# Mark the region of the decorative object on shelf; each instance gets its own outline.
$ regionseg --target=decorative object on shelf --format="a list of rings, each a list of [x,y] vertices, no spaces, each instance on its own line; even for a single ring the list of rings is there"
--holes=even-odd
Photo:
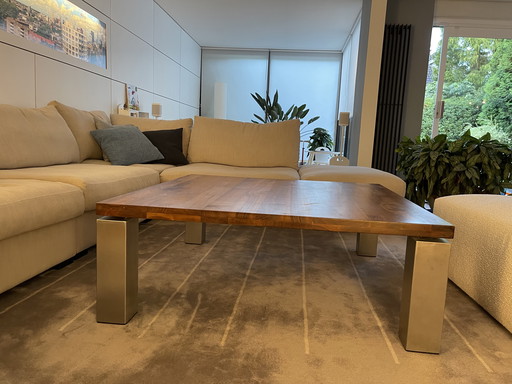
[[[152,116],[156,119],[157,119],[162,116],[162,105],[159,103],[152,103]]]
[[[332,160],[336,158],[341,157],[339,152],[330,151],[325,147],[320,147],[313,151],[312,150],[308,151],[308,160],[307,164],[310,165],[349,165],[346,163],[336,163],[336,160]],[[348,160],[349,159],[343,158],[344,159]]]
[[[314,151],[310,151],[309,154],[310,157],[314,157],[313,162],[313,163],[320,164],[328,164],[331,157],[332,156],[330,151],[329,148],[325,147],[317,147]]]
[[[117,108],[117,113],[121,115],[131,116],[134,117],[149,118],[149,114],[148,112],[144,112],[131,109],[127,109],[124,104],[119,104]]]
[[[349,159],[345,157],[340,154],[341,155],[335,155],[331,157],[329,161],[329,165],[347,166],[351,164],[350,163]]]
[[[126,104],[128,109],[137,111],[140,109],[140,105],[138,93],[138,89],[135,85],[126,84]]]
[[[396,151],[399,156],[397,170],[407,184],[406,197],[424,208],[426,201],[432,209],[435,198],[443,196],[461,194],[499,194],[512,187],[512,149],[505,144],[492,140],[489,133],[477,139],[471,135],[468,129],[461,137],[455,140],[448,140],[446,135],[442,134],[432,138],[425,138],[417,137],[414,141],[406,137],[400,142]]]

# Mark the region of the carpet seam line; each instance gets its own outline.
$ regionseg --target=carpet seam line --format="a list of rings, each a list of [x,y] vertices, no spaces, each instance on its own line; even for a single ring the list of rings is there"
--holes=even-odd
[[[197,303],[191,316],[187,324],[187,326],[183,334],[187,334],[190,330],[197,314],[197,313],[202,301],[202,295],[200,292],[198,295]]]
[[[358,280],[361,289],[371,312],[384,339],[386,345],[395,363],[399,366],[400,362],[393,347],[391,342],[384,329],[382,323],[375,310],[368,296],[362,280],[349,252],[341,233],[337,232],[340,238],[344,248],[345,248],[346,254],[352,266]]]
[[[310,354],[309,333],[309,323],[307,307],[307,299],[306,282],[305,259],[304,238],[303,234],[303,230],[301,228],[300,232],[301,238],[301,248],[302,270],[302,290],[303,312],[303,323],[304,335],[303,333],[304,342],[305,354],[308,355]]]
[[[164,304],[138,337],[138,338],[142,338],[146,334],[149,329],[156,321],[167,307],[174,298],[180,291],[181,289],[188,281],[202,263],[209,255],[217,245],[231,226],[230,224],[215,242],[201,259],[195,265],[187,276],[180,285],[176,288],[174,292],[167,300]]]
[[[447,317],[446,312],[444,316],[444,317],[452,328],[463,341],[466,345],[470,351],[484,367],[487,371],[489,373],[494,373],[494,372],[490,367],[483,359],[480,355],[472,346],[469,342],[451,320]]]
[[[237,298],[234,305],[232,312],[229,318],[222,338],[220,343],[220,347],[224,347],[228,336],[231,329],[231,325],[236,314],[241,298],[243,295],[253,265],[257,256],[258,256],[261,245],[267,228],[264,226],[260,240],[257,246],[253,257],[246,272],[246,274]]]

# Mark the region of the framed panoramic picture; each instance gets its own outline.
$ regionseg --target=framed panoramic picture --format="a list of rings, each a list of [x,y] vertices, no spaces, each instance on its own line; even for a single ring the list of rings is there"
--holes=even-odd
[[[106,24],[94,16],[67,0],[0,0],[0,29],[6,32],[66,54],[104,69],[107,67]]]

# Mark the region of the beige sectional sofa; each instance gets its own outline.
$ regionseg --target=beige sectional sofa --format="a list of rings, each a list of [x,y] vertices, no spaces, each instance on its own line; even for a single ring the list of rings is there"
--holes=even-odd
[[[299,121],[291,121],[261,125],[200,117],[169,121],[137,118],[126,116],[84,111],[53,101],[48,106],[41,108],[21,108],[0,104],[0,293],[26,280],[94,245],[96,241],[95,220],[95,203],[101,200],[190,174],[202,174],[295,180],[300,179],[379,183],[403,196],[405,191],[405,183],[394,175],[364,167],[298,167]],[[160,162],[128,165],[113,165],[104,158],[105,154],[91,133],[100,125],[135,125],[142,132],[181,130],[181,151],[190,164],[177,166]]]

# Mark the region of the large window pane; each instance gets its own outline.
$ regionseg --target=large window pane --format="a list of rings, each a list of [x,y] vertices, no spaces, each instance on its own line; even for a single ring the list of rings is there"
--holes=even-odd
[[[271,52],[270,67],[270,96],[278,89],[280,104],[285,109],[293,104],[298,105],[306,104],[310,111],[307,118],[320,115],[320,119],[313,123],[307,130],[319,127],[327,129],[334,138],[334,132],[337,122],[337,109],[341,55],[340,53],[294,52]],[[303,139],[308,139],[311,133],[303,129]]]
[[[256,92],[262,95],[266,94],[267,80],[268,52],[261,52],[234,50],[212,50],[204,49],[202,55],[201,115],[210,117],[214,117],[214,97],[215,83],[221,83],[225,89],[226,99],[226,119],[251,122],[254,113],[261,113],[258,106],[249,95]]]

